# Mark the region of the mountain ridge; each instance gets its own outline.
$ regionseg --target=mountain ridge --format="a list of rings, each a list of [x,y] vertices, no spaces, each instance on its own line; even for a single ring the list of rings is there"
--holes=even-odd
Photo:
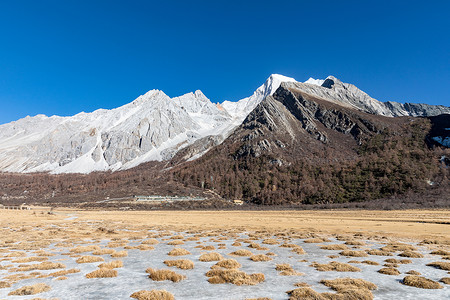
[[[292,78],[273,73],[252,95],[237,102],[225,101],[219,104],[212,103],[200,90],[177,97],[171,98],[159,90],[152,90],[140,96],[133,101],[120,107],[111,110],[99,109],[90,113],[82,112],[71,117],[66,117],[38,115],[34,117],[28,117],[0,126],[0,172],[16,172],[87,173],[98,171],[114,171],[132,168],[147,161],[169,161],[175,157],[177,153],[185,153],[182,157],[178,155],[177,162],[196,159],[225,140],[253,111],[263,100],[272,95],[281,87],[285,89],[295,89],[310,97],[372,114],[392,117],[405,115],[412,116],[435,115],[443,113],[450,113],[450,107],[390,102],[381,102],[372,98],[352,84],[344,83],[330,75],[324,80],[308,79],[304,84]],[[434,140],[445,144],[446,136]],[[326,135],[318,131],[319,138],[326,139]]]

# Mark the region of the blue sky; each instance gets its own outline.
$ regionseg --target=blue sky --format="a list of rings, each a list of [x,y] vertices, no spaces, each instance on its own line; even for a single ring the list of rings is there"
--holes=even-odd
[[[238,100],[250,95],[271,73],[278,73],[304,81],[310,77],[321,78],[333,75],[345,82],[352,83],[379,100],[450,105],[448,93],[450,78],[450,1],[194,1],[25,1],[0,1],[0,124],[41,113],[48,115],[72,115],[82,111],[88,112],[100,108],[113,108],[127,103],[151,89],[159,89],[174,97],[200,88],[211,101]]]

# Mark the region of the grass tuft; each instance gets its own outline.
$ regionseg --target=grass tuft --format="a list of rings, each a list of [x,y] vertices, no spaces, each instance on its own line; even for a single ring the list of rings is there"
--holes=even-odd
[[[319,271],[327,271],[348,272],[360,272],[361,270],[359,268],[346,263],[336,262],[337,261],[333,261],[327,264],[321,264],[314,262],[309,266],[311,266],[315,268]]]
[[[145,271],[149,274],[149,278],[155,281],[162,281],[169,280],[173,282],[178,282],[186,278],[185,276],[177,273],[171,270],[165,269],[161,269],[157,270],[155,269],[149,268]]]
[[[83,263],[104,262],[103,261],[105,260],[101,257],[97,256],[93,256],[85,255],[87,256],[82,256],[77,259],[76,262],[80,264]]]
[[[107,263],[103,263],[98,266],[99,268],[103,268],[110,269],[119,268],[123,267],[123,262],[119,260],[115,260]]]
[[[170,256],[180,256],[192,254],[187,250],[182,248],[175,248],[171,250],[168,254]]]
[[[25,286],[15,290],[9,293],[8,296],[12,295],[21,296],[28,295],[32,295],[44,292],[51,290],[51,287],[46,284],[42,283],[38,283],[30,286]]]
[[[108,278],[117,277],[118,272],[114,269],[105,268],[101,268],[94,271],[87,274],[86,273],[86,278]]]
[[[265,277],[263,273],[248,274],[242,271],[234,269],[214,269],[207,272],[205,276],[210,277],[208,280],[211,284],[216,284],[231,283],[239,286],[242,285],[255,285],[264,281]]]
[[[268,261],[274,260],[272,258],[264,254],[257,254],[259,255],[254,255],[250,257],[251,260],[255,262],[259,262]]]
[[[174,266],[180,269],[185,269],[185,270],[194,268],[194,262],[190,260],[186,259],[182,259],[178,260],[167,260],[163,263],[170,267]]]
[[[215,261],[219,261],[223,259],[222,255],[216,252],[209,252],[211,253],[206,253],[202,254],[199,258],[200,261],[206,262]]]
[[[427,266],[431,266],[439,269],[450,271],[450,262],[433,262],[428,264],[427,265]]]
[[[429,279],[420,276],[414,275],[407,275],[402,281],[403,284],[406,285],[419,288],[428,289],[439,289],[443,288],[443,286],[439,284],[439,283]]]
[[[133,293],[130,297],[139,300],[175,300],[174,296],[171,293],[164,290],[152,290],[150,291],[144,290]]]
[[[400,273],[396,268],[388,267],[384,268],[383,268],[377,271],[379,273],[387,275],[399,275]]]

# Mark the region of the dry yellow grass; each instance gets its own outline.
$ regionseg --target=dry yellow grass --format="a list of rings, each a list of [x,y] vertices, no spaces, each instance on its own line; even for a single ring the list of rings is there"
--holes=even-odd
[[[13,295],[20,296],[29,295],[33,295],[51,290],[51,287],[46,284],[42,283],[38,283],[30,286],[25,286],[20,288],[13,291],[8,294],[9,296]]]
[[[194,262],[190,260],[186,259],[182,259],[178,260],[167,260],[163,263],[170,267],[174,266],[180,269],[185,269],[185,270],[194,268]]]
[[[387,268],[383,268],[377,271],[379,273],[387,275],[399,275],[400,273],[396,268],[390,267],[385,267]]]
[[[233,252],[229,253],[229,255],[236,256],[252,256],[253,254],[252,252],[246,249],[241,249],[237,250]]]
[[[113,260],[115,261],[106,262],[108,263],[103,263],[98,266],[99,268],[103,268],[110,269],[119,268],[123,267],[123,262],[119,260]]]
[[[169,245],[183,245],[184,243],[184,241],[180,240],[173,240],[167,243]]]
[[[264,244],[270,245],[274,245],[279,244],[279,243],[280,242],[275,239],[265,239],[261,242]]]
[[[29,271],[36,270],[44,270],[59,269],[63,269],[67,267],[63,264],[61,263],[57,263],[49,262],[46,261],[39,264],[23,265],[24,266],[21,265],[17,268],[10,269],[10,271],[19,272]]]
[[[86,273],[86,278],[108,278],[117,277],[118,272],[114,269],[105,268],[101,268],[94,271],[87,274]]]
[[[48,257],[42,257],[38,256],[36,257],[28,257],[17,259],[12,261],[12,263],[24,263],[31,262],[44,261],[48,260]]]
[[[361,246],[365,245],[367,244],[363,241],[359,240],[349,240],[345,242],[346,245]]]
[[[205,246],[201,246],[201,250],[207,250],[205,251],[215,250],[215,247],[211,245],[207,245]]]
[[[373,249],[365,251],[370,255],[383,256],[391,256],[393,255],[392,252],[384,250],[376,249]]]
[[[146,290],[142,290],[134,293],[129,297],[139,300],[175,300],[174,296],[170,293],[164,290],[152,290],[148,291]]]
[[[100,246],[96,245],[90,245],[88,246],[79,246],[69,250],[70,252],[75,253],[80,253],[96,251],[97,250],[101,250]]]
[[[339,254],[343,256],[358,257],[367,257],[368,255],[365,251],[347,250],[343,250],[345,251],[341,251]]]
[[[77,259],[76,262],[80,264],[83,263],[104,262],[103,261],[105,260],[101,257],[97,256],[84,255],[86,256],[82,256]]]
[[[233,269],[237,269],[241,267],[241,264],[234,259],[226,259],[218,262],[213,266],[210,268],[220,268]]]
[[[385,262],[395,264],[408,264],[412,263],[412,261],[408,259],[404,259],[398,260],[400,259],[388,258],[390,259],[385,259]]]
[[[407,275],[402,281],[403,284],[406,285],[419,288],[428,289],[439,289],[443,288],[443,286],[437,282],[434,281],[421,276],[413,275]]]
[[[217,284],[230,283],[237,285],[255,285],[264,281],[265,277],[263,273],[248,274],[242,271],[234,269],[214,269],[207,272],[205,276],[209,277],[208,282],[213,284]]]
[[[446,284],[450,285],[450,277],[443,277],[445,278],[441,278],[440,281],[441,282],[445,284]]]
[[[53,277],[65,276],[66,275],[80,272],[80,270],[78,269],[69,269],[67,270],[63,270],[55,272],[48,274],[48,276]]]
[[[413,270],[409,270],[411,271],[406,272],[406,274],[411,275],[421,275],[421,273],[417,271]]]
[[[149,239],[142,241],[142,244],[147,244],[154,245],[159,244],[159,241],[156,239],[152,238],[150,239]]]
[[[114,258],[126,257],[128,256],[128,252],[125,250],[121,251],[118,251],[111,254],[111,257]]]
[[[58,277],[53,280],[57,280],[56,281],[66,280],[69,278],[65,276],[60,276],[62,277]]]
[[[328,299],[326,298],[319,293],[308,287],[303,287],[292,290],[286,292],[289,296],[289,300],[324,300]]]
[[[0,281],[0,288],[7,288],[11,287],[12,284],[10,282],[4,281]]]
[[[381,250],[386,251],[394,252],[403,251],[417,251],[416,247],[413,246],[413,245],[401,243],[391,243],[381,248]]]
[[[310,238],[312,239],[307,239],[303,241],[306,243],[319,243],[330,242],[332,241],[326,238]]]
[[[141,244],[137,246],[134,248],[142,251],[148,251],[156,249],[154,247],[147,244]]]
[[[403,257],[418,258],[422,258],[424,257],[421,253],[413,251],[408,250],[406,251],[405,251],[399,254],[399,256]]]
[[[262,262],[274,260],[272,258],[264,254],[257,254],[259,255],[254,255],[250,257],[251,260],[257,262]]]
[[[178,282],[186,278],[185,276],[177,273],[171,270],[165,269],[161,269],[157,270],[157,269],[148,268],[145,272],[149,273],[149,278],[155,281],[162,281],[169,280],[173,282]]]
[[[324,293],[320,294],[327,299],[348,299],[369,300],[373,299],[373,295],[371,291],[377,289],[376,285],[370,282],[361,279],[345,278],[340,278],[332,280],[321,280],[321,283],[335,290],[339,294]]]
[[[450,251],[445,250],[441,249],[437,250],[435,250],[430,253],[430,254],[435,255],[448,256],[450,255]]]
[[[427,266],[431,266],[439,269],[450,271],[450,262],[442,262],[438,261],[440,262],[434,262],[427,264]]]
[[[360,269],[347,263],[335,262],[337,261],[333,261],[327,264],[321,264],[314,262],[310,265],[319,271],[328,271],[347,272],[358,272],[362,270]]]
[[[182,248],[175,248],[171,250],[168,254],[170,256],[179,256],[188,255],[192,254],[187,250]]]
[[[290,264],[277,264],[275,268],[278,272],[279,270],[279,275],[284,276],[301,276],[306,274],[303,274],[303,273],[295,271]]]
[[[346,250],[350,249],[344,244],[331,244],[327,245],[323,245],[319,247],[322,249],[327,250]]]
[[[242,243],[237,241],[233,243],[232,242],[231,246],[239,247],[242,246]]]
[[[91,253],[94,255],[99,255],[112,254],[116,252],[114,249],[105,249],[107,248],[104,249],[96,250]]]
[[[199,258],[200,261],[206,262],[215,261],[219,261],[223,259],[222,255],[216,252],[209,252],[211,253],[206,253],[202,254]]]

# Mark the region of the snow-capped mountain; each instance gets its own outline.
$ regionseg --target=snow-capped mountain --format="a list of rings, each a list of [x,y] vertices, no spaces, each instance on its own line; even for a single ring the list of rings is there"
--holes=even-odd
[[[267,96],[274,94],[281,84],[286,88],[299,90],[304,93],[344,106],[370,113],[393,117],[406,115],[415,116],[437,115],[450,112],[449,107],[418,104],[403,104],[392,102],[383,103],[371,97],[353,85],[341,82],[331,75],[324,80],[310,78],[304,84],[292,78],[273,73],[251,96],[236,102],[225,101],[220,104],[214,104],[199,90],[172,99],[159,90],[152,90],[124,106],[110,110],[100,109],[90,113],[80,113],[71,117],[66,117],[38,115],[34,117],[28,117],[0,126],[0,171],[10,172],[88,173],[97,171],[128,169],[149,161],[164,161],[172,159],[177,152],[190,146],[183,159],[195,159],[207,152],[210,148],[224,141]]]

